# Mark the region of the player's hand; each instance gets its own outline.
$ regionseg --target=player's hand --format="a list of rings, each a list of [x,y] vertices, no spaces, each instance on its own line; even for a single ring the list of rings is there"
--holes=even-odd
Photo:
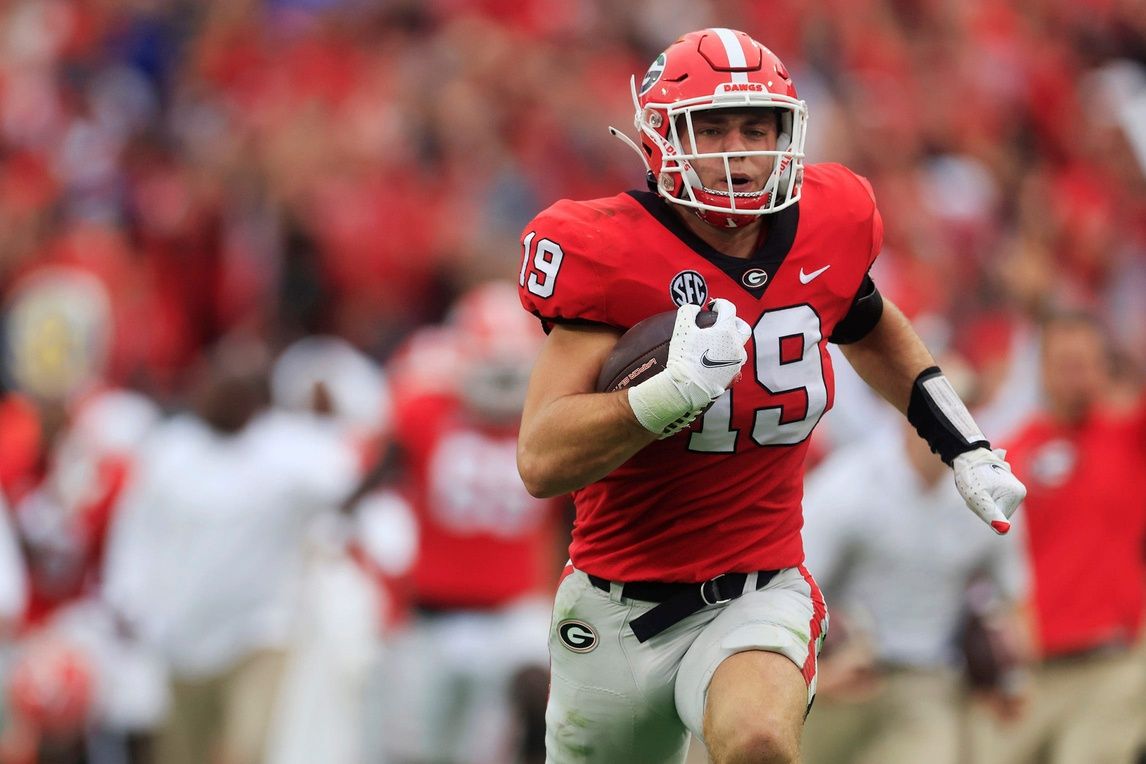
[[[679,308],[669,349],[665,371],[629,389],[629,401],[637,418],[646,429],[664,436],[673,434],[689,424],[701,411],[722,394],[737,377],[747,358],[745,344],[751,336],[751,330],[747,323],[736,316],[735,306],[727,300],[715,299],[710,307],[717,317],[711,326],[701,327],[695,322],[700,306],[685,303]]]
[[[1000,535],[1006,534],[1011,529],[1010,518],[1026,495],[1026,487],[1012,474],[1010,466],[1005,460],[1005,451],[998,449],[991,451],[985,448],[978,448],[959,455],[953,461],[955,483],[958,490],[970,509]]]
[[[693,408],[706,406],[722,394],[736,378],[747,359],[746,343],[751,336],[751,330],[747,323],[737,317],[735,305],[724,299],[715,299],[710,309],[716,314],[715,323],[708,327],[698,327],[696,319],[701,307],[687,303],[679,308],[669,349],[666,369],[688,399]]]

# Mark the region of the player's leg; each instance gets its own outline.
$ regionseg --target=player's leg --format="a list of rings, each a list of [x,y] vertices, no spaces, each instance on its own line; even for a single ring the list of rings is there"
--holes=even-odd
[[[171,702],[167,717],[159,731],[156,742],[156,760],[165,764],[196,764],[208,760],[218,738],[222,721],[223,680],[219,678],[209,678],[197,681],[172,679],[170,691]]]
[[[456,724],[463,695],[463,684],[448,650],[451,614],[418,612],[399,630],[390,635],[378,672],[381,686],[377,700],[376,719],[379,726],[384,761],[402,764],[448,759],[451,742],[457,734]]]
[[[550,603],[531,596],[492,610],[459,612],[440,618],[436,638],[442,648],[434,662],[455,679],[447,692],[440,693],[435,708],[449,711],[431,719],[427,731],[437,744],[434,755],[425,755],[420,761],[452,761],[458,764],[483,764],[520,760],[515,750],[526,722],[518,719],[513,691],[515,678],[522,669],[531,667],[542,676],[539,685],[532,694],[532,702],[523,706],[530,715],[529,722],[543,729],[548,680],[549,653],[547,635],[550,618]]]
[[[961,747],[961,724],[958,677],[954,672],[900,669],[890,671],[881,705],[881,732],[865,747],[858,751],[854,760],[862,764],[885,764],[926,761],[930,764],[958,764],[967,758]]]
[[[217,760],[222,764],[259,764],[264,761],[270,727],[286,663],[286,653],[280,650],[267,649],[256,651],[241,662],[236,668],[229,672],[224,689],[223,708],[222,750]]]
[[[801,754],[805,764],[838,764],[849,761],[855,756],[856,752],[864,750],[882,730],[883,687],[858,699],[817,697],[814,708],[806,719],[801,739]]]
[[[515,743],[516,760],[524,764],[542,764],[545,759],[545,726],[544,717],[548,696],[548,672],[542,666],[525,666],[517,671],[512,678],[510,688],[510,697],[517,725]]]
[[[721,662],[710,681],[703,721],[703,732],[711,760],[716,764],[789,764],[799,761],[799,743],[807,701],[807,687],[799,668],[785,656],[778,653],[750,650],[732,655]]]
[[[549,655],[547,635],[551,612],[551,603],[541,598],[530,597],[513,604],[507,611],[505,623],[499,627],[497,636],[502,650],[500,664],[502,701],[507,708],[509,753],[502,756],[502,760],[511,760],[520,764],[539,764],[544,761],[544,717],[548,694]]]
[[[1069,696],[1058,696],[1051,693],[1045,677],[1037,669],[1030,681],[1020,713],[1017,718],[1001,719],[984,699],[973,699],[968,714],[970,760],[979,764],[1024,764],[1042,759],[1064,712],[1075,700]]]
[[[1063,666],[1058,673],[1058,690],[1063,696],[1075,699],[1064,711],[1049,758],[1051,764],[1067,764],[1080,761],[1128,762],[1133,760],[1138,748],[1136,731],[1144,709],[1144,672],[1135,655],[1128,652],[1083,658],[1076,663]]]
[[[752,591],[727,605],[703,630],[683,658],[676,683],[676,705],[681,718],[693,733],[702,737],[715,763],[746,761],[759,762],[794,762],[799,760],[799,742],[806,709],[814,696],[816,660],[827,620],[823,598],[810,575],[800,567],[778,572],[765,588]],[[754,588],[751,578],[747,588]]]
[[[627,623],[650,606],[621,599],[619,591],[603,592],[592,585],[585,574],[575,570],[564,578],[556,595],[550,633],[550,692],[546,712],[546,761],[551,764],[675,764],[683,761],[688,736],[674,709],[673,686],[675,669],[701,623],[692,628],[683,621],[676,636],[660,635],[653,643],[639,644]]]

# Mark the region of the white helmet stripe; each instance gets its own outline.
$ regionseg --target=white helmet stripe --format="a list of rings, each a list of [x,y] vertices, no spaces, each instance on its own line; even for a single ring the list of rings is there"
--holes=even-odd
[[[724,46],[730,68],[743,70],[747,65],[746,57],[740,41],[733,30],[726,28],[713,28],[712,30],[720,39]],[[731,76],[731,81],[737,83],[745,83],[749,82],[747,72],[743,71],[732,71]]]

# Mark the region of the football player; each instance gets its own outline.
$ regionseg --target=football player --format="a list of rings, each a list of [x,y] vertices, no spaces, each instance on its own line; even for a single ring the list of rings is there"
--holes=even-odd
[[[804,165],[806,110],[782,61],[743,32],[713,27],[686,34],[666,49],[632,87],[639,144],[625,137],[647,167],[650,189],[587,202],[561,201],[538,215],[524,230],[519,297],[550,333],[533,371],[522,422],[517,464],[526,486],[537,497],[573,492],[576,508],[570,566],[557,593],[550,634],[551,690],[547,712],[547,754],[551,762],[670,762],[682,759],[689,731],[702,739],[714,761],[796,762],[802,722],[815,693],[817,651],[828,624],[825,603],[804,562],[800,534],[803,463],[810,433],[833,402],[833,374],[825,343],[838,342],[861,377],[901,411],[953,471],[958,489],[973,511],[1000,534],[1025,492],[990,445],[902,313],[881,297],[868,272],[882,245],[882,223],[868,182],[840,165]],[[665,370],[623,392],[595,393],[597,373],[622,332],[648,316],[676,307],[677,317]],[[701,306],[711,306],[718,319],[706,329],[694,322]]]
[[[116,329],[112,303],[105,283],[85,269],[69,265],[41,264],[22,276],[4,300],[1,370],[9,390],[0,399],[0,510],[8,511],[26,587],[21,620],[13,625],[19,647],[6,692],[13,711],[0,726],[0,750],[25,747],[32,758],[53,752],[58,761],[81,760],[87,743],[139,757],[147,747],[147,729],[162,711],[161,703],[149,703],[148,687],[162,687],[162,673],[149,664],[131,678],[124,668],[142,654],[113,628],[113,616],[104,604],[100,589],[109,530],[143,442],[161,415],[156,404],[136,392],[109,386],[108,373]]]
[[[559,571],[559,503],[530,497],[522,485],[515,466],[518,423],[531,367],[544,336],[534,321],[520,310],[513,283],[490,282],[465,293],[453,308],[444,325],[425,328],[413,336],[391,365],[395,402],[394,437],[405,469],[401,487],[413,505],[418,523],[419,550],[411,573],[411,615],[407,630],[392,636],[384,669],[390,693],[383,715],[383,743],[392,761],[487,763],[539,760],[537,751],[522,750],[541,737],[545,690],[537,701],[535,672],[545,673],[548,599]]]

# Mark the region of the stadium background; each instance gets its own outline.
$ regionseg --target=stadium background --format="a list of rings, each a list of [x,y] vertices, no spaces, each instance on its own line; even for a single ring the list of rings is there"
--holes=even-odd
[[[1052,304],[1084,307],[1100,314],[1118,342],[1120,383],[1135,391],[1146,359],[1146,6],[1138,0],[901,1],[673,0],[614,3],[597,0],[299,0],[167,2],[160,0],[13,0],[0,7],[0,295],[9,300],[36,274],[58,265],[95,275],[106,293],[111,319],[106,359],[85,357],[83,339],[70,339],[68,363],[95,364],[102,386],[134,389],[168,412],[184,407],[195,369],[215,342],[240,338],[275,353],[313,333],[340,335],[383,367],[417,328],[442,320],[453,301],[488,278],[515,280],[520,260],[519,232],[532,215],[560,197],[593,198],[643,184],[638,164],[605,127],[632,125],[628,81],[682,31],[712,25],[743,28],[783,58],[810,110],[809,161],[841,161],[872,181],[886,225],[885,247],[874,274],[880,289],[905,310],[935,350],[958,350],[981,377],[987,403],[997,404],[983,429],[998,437],[1016,424],[1038,389],[1029,353],[1035,321]],[[10,331],[3,380],[8,396],[18,393]]]

